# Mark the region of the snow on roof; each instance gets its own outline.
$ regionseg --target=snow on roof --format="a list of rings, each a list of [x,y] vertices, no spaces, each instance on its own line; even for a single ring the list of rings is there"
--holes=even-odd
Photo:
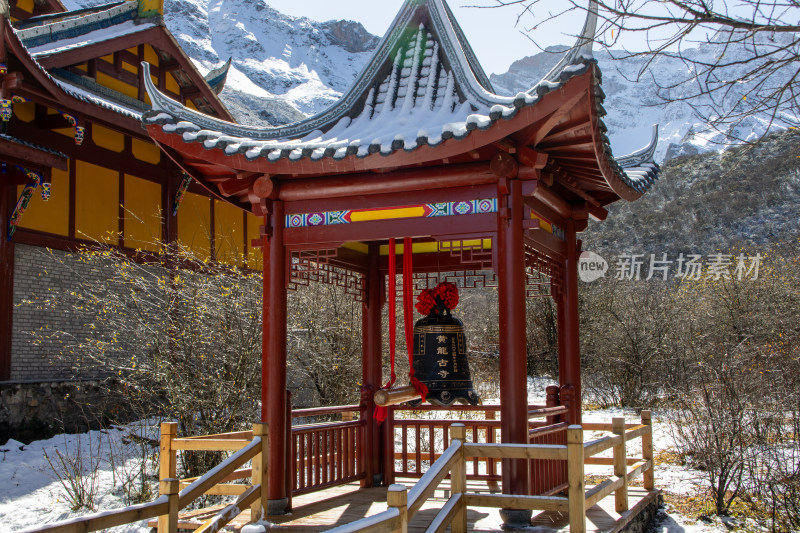
[[[49,154],[66,159],[68,159],[69,156],[61,152],[18,138],[4,133],[0,133],[0,140],[2,140],[30,148]]]
[[[560,88],[570,79],[597,67],[590,51],[597,21],[596,7],[592,1],[586,23],[577,43],[541,81],[528,91],[509,97],[495,94],[444,0],[407,0],[370,62],[348,92],[330,110],[293,124],[277,127],[256,127],[240,125],[213,118],[188,108],[160,93],[152,83],[147,64],[143,64],[145,85],[154,109],[143,115],[144,125],[159,125],[165,133],[181,135],[183,142],[201,142],[206,149],[219,149],[229,156],[241,154],[249,161],[264,158],[271,162],[287,158],[291,161],[332,159],[339,160],[352,155],[363,158],[375,153],[389,155],[399,150],[412,151],[424,145],[435,146],[449,139],[463,139],[476,129],[487,130],[500,119],[511,119],[522,108],[535,105],[543,95]],[[627,173],[614,161],[607,138],[603,136],[604,147],[617,176],[640,193],[647,189],[657,175],[657,169],[648,172],[646,161],[637,161]],[[605,114],[600,104],[604,96],[597,86],[598,116]]]
[[[82,101],[90,103],[128,117],[138,120],[142,119],[143,111],[120,103],[111,98],[105,97],[89,90],[64,80],[50,76],[54,82],[69,95]]]
[[[32,56],[39,58],[57,54],[96,43],[111,40],[126,35],[141,32],[156,26],[156,24],[150,23],[138,23],[134,21],[125,21],[117,25],[88,32],[88,33],[71,38],[60,40],[56,40],[32,47],[27,47]]]
[[[82,10],[72,13],[61,14],[55,21],[50,17],[39,20],[37,25],[33,26],[27,25],[21,29],[15,30],[19,38],[32,54],[44,54],[47,50],[60,48],[63,42],[103,41],[119,33],[115,30],[121,25],[132,25],[137,18],[138,10],[138,3],[129,1],[116,4],[111,4],[100,10]],[[110,28],[114,28],[109,34],[101,31]],[[96,39],[90,39],[89,35],[99,32],[95,35]]]

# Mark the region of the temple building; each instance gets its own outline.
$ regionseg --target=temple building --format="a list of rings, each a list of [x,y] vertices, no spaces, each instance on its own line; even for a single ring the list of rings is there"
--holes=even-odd
[[[239,265],[261,266],[260,250],[250,247],[262,219],[238,209],[185,176],[181,168],[162,152],[142,128],[141,117],[151,108],[142,77],[142,62],[146,63],[160,95],[219,120],[234,120],[218,96],[224,84],[230,61],[203,77],[164,25],[162,3],[154,0],[120,1],[70,12],[57,0],[16,0],[0,26],[3,132],[0,138],[2,193],[0,212],[5,235],[0,246],[1,285],[0,302],[0,381],[30,381],[88,377],[71,373],[70,362],[55,359],[48,344],[34,346],[30,332],[53,317],[20,303],[43,296],[48,287],[69,286],[71,275],[48,263],[42,252],[45,246],[60,254],[87,244],[101,243],[127,250],[158,251],[159,243],[178,242],[202,256]]]

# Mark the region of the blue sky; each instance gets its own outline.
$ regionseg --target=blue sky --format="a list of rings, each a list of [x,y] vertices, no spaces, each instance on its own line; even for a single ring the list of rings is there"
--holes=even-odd
[[[477,5],[490,5],[492,0],[450,0],[449,4],[487,73],[505,73],[513,61],[540,51],[521,31],[524,27],[516,25],[518,7],[508,7],[493,9],[481,9],[467,6]],[[284,13],[295,16],[303,16],[320,21],[336,19],[347,19],[359,21],[372,33],[382,37],[403,4],[403,0],[266,0],[270,6]],[[583,25],[583,12],[559,21],[558,25],[550,24],[543,28],[538,28],[535,34],[538,44],[545,46],[556,44],[571,44]]]

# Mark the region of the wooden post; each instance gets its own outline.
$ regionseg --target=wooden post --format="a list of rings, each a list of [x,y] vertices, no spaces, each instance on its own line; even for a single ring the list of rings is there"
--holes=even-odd
[[[394,531],[400,533],[408,533],[408,520],[407,497],[407,489],[405,485],[399,484],[393,484],[388,487],[387,498],[388,507],[393,507],[398,509],[400,513],[400,527]]]
[[[571,415],[570,424],[581,424],[581,375],[578,298],[578,253],[576,233],[574,220],[568,220],[565,229],[565,236],[567,251],[567,257],[564,263],[565,267],[563,287],[559,304],[558,314],[559,324],[559,377],[561,386],[572,385],[574,393],[574,399],[571,409]]]
[[[180,481],[174,478],[161,479],[159,485],[159,494],[168,496],[168,513],[158,517],[158,533],[176,533],[178,525],[179,503],[179,491]]]
[[[252,460],[251,484],[255,486],[261,484],[260,498],[251,505],[251,522],[256,522],[265,518],[267,513],[268,505],[268,484],[269,462],[267,459],[269,452],[269,425],[262,423],[255,423],[253,426],[253,438],[261,438],[261,450]]]
[[[292,392],[286,389],[286,419],[287,423],[286,440],[286,445],[285,478],[285,491],[287,498],[286,512],[290,512],[292,508],[292,493],[296,479],[297,467],[297,454],[294,445],[294,437],[292,431],[293,420],[292,415]]]
[[[456,441],[460,441],[461,447],[458,454],[458,458],[451,471],[451,495],[458,493],[462,494],[466,493],[467,486],[466,473],[465,451],[463,446],[466,441],[466,429],[464,424],[460,423],[450,425],[450,442],[452,446]],[[452,522],[450,527],[451,533],[466,533],[467,529],[467,510],[466,506],[463,502]]]
[[[567,429],[568,477],[569,486],[568,493],[568,500],[570,533],[582,533],[586,532],[584,469],[584,455],[583,432],[580,425],[572,425]]]
[[[177,423],[173,422],[167,422],[160,425],[161,434],[160,439],[159,479],[167,479],[176,478],[177,474],[177,469],[176,460],[177,452],[172,449],[172,440],[176,438],[177,434]]]
[[[618,514],[628,510],[628,490],[626,445],[625,422],[624,417],[614,417],[612,420],[612,430],[614,434],[622,437],[621,443],[613,447],[614,475],[623,480],[623,485],[615,491],[615,509]]]
[[[382,424],[383,442],[383,450],[382,448],[383,458],[384,476],[383,481],[385,485],[392,485],[394,482],[395,458],[394,423],[394,407],[387,407],[387,414],[386,418]]]
[[[643,472],[643,485],[646,490],[654,490],[654,467],[652,429],[652,418],[651,411],[647,410],[643,410],[641,413],[641,423],[650,426],[648,430],[642,437],[642,445],[643,459],[646,461],[650,461],[651,466]]]
[[[384,277],[379,268],[380,252],[379,242],[370,242],[368,246],[368,265],[365,277],[366,285],[366,297],[362,307],[362,379],[360,420],[364,420],[363,442],[361,447],[365,478],[361,483],[362,487],[369,487],[379,484],[382,463],[380,442],[381,436],[379,426],[374,418],[374,392],[381,388],[382,328],[382,312],[384,285]]]
[[[3,233],[0,237],[0,332],[3,332],[0,336],[0,381],[10,380],[12,365],[12,342],[14,299],[14,273],[15,245],[13,240],[6,239],[5,232],[16,202],[16,187],[3,181],[0,187],[0,219],[2,223]]]
[[[288,504],[285,479],[286,471],[282,466],[286,458],[286,434],[290,422],[286,418],[286,394],[287,376],[286,372],[287,278],[286,272],[287,260],[283,237],[284,211],[282,202],[277,201],[268,206],[267,226],[263,249],[263,305],[262,318],[263,324],[262,347],[262,422],[268,423],[271,434],[268,462],[274,466],[269,471],[268,496],[271,504],[266,514],[283,514]]]
[[[504,443],[528,444],[528,414],[526,364],[526,301],[524,241],[522,218],[524,208],[520,179],[502,180],[506,187],[499,187],[498,233],[497,238],[499,317],[500,341],[500,370],[501,438]],[[502,487],[505,494],[526,494],[528,490],[528,465],[525,459],[502,459]],[[517,518],[521,523],[525,519]]]
[[[487,468],[490,475],[496,475],[496,459],[492,458],[487,458]],[[487,434],[486,443],[495,443],[495,427],[489,426],[487,429]],[[490,480],[486,482],[490,492],[500,492],[500,488],[498,482],[494,480]],[[496,411],[487,409],[485,412],[485,416],[486,420],[496,420]]]

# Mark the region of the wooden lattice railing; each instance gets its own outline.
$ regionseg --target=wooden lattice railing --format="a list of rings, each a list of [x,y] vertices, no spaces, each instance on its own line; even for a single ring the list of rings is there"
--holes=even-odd
[[[365,476],[362,446],[362,435],[365,424],[364,420],[354,420],[354,414],[360,410],[358,405],[320,408],[298,409],[291,412],[292,419],[340,418],[340,420],[297,425],[291,427],[291,442],[288,478],[290,482],[291,495],[294,496],[363,479]]]
[[[443,532],[449,527],[452,533],[464,533],[467,527],[467,510],[470,506],[555,511],[568,514],[571,533],[584,533],[586,529],[586,510],[611,493],[615,492],[615,509],[621,513],[628,510],[628,487],[631,480],[639,476],[644,476],[644,488],[651,491],[654,487],[651,414],[643,410],[641,424],[625,424],[624,418],[616,418],[609,424],[570,425],[566,430],[566,444],[504,444],[467,442],[467,429],[464,424],[455,423],[450,426],[450,444],[410,491],[403,485],[390,485],[387,500],[389,508],[384,512],[329,530],[334,533],[379,532],[394,532],[407,531],[409,522],[446,478],[450,477],[450,496],[426,530],[437,533]],[[567,466],[567,478],[566,495],[520,495],[467,492],[467,463],[476,458],[521,459],[544,461],[564,461]],[[585,487],[584,464],[609,465],[614,466],[614,476],[586,491]],[[642,458],[627,458],[627,443],[636,438],[642,438]],[[612,431],[616,435],[587,442],[583,440],[584,428],[588,430]],[[599,458],[594,456],[608,449],[613,450],[613,458]]]

